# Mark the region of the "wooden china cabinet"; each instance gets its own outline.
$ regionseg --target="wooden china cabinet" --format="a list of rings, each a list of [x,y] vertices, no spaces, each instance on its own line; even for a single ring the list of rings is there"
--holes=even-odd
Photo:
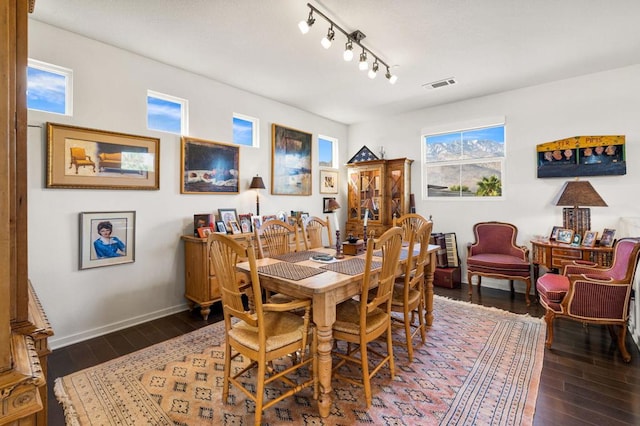
[[[347,165],[348,182],[348,204],[346,230],[345,239],[350,233],[362,239],[365,214],[368,210],[367,231],[368,235],[373,231],[375,236],[379,236],[392,226],[394,216],[398,217],[410,212],[411,172],[412,160],[404,158],[385,160],[376,160],[353,163]]]
[[[28,13],[32,12],[35,0],[0,0],[0,80],[2,101],[0,105],[0,348],[0,425],[24,426],[31,425],[46,425],[46,369],[46,358],[49,352],[47,341],[52,334],[51,329],[28,279],[27,220],[27,109],[26,103],[28,50],[27,37]]]

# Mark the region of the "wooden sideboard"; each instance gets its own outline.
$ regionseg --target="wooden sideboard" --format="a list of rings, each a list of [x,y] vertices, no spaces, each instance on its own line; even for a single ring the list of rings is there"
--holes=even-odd
[[[542,266],[549,270],[557,270],[561,268],[564,261],[579,260],[593,262],[601,266],[607,267],[611,265],[613,250],[611,247],[606,247],[596,246],[592,247],[578,246],[546,240],[532,240],[532,263],[534,267],[534,284],[539,276],[539,267]]]

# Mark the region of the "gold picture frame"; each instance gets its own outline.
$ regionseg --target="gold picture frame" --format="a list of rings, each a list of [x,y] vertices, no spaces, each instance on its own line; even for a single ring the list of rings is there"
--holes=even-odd
[[[306,196],[312,194],[311,158],[312,134],[272,123],[272,146],[271,195],[301,195]]]
[[[596,231],[586,231],[584,237],[582,241],[582,246],[587,247],[594,247],[596,243],[597,239],[598,232]]]
[[[239,194],[239,146],[189,137],[181,136],[181,194]]]
[[[562,243],[571,244],[573,241],[574,232],[572,229],[562,228],[558,230],[556,240],[557,242]]]
[[[46,188],[97,189],[159,190],[159,138],[155,138],[46,122],[47,138],[47,163]]]

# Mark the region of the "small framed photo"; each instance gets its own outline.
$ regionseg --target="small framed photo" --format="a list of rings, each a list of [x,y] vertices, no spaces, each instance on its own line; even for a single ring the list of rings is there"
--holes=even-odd
[[[204,227],[209,228],[213,227],[214,223],[214,219],[213,214],[194,214],[194,236],[197,237],[199,236],[198,228]]]
[[[222,233],[226,234],[227,232],[227,230],[224,222],[222,221],[217,221],[216,224],[216,229],[217,233]]]
[[[79,214],[80,224],[80,256],[79,269],[86,269],[135,262],[135,211],[121,211],[119,212],[83,212]]]
[[[574,231],[572,229],[560,228],[557,233],[556,240],[557,241],[561,243],[571,244],[573,240]]]
[[[199,228],[198,229],[198,233],[200,238],[205,238],[209,236],[213,231],[214,230],[210,227],[201,227]]]
[[[574,233],[571,245],[576,246],[580,246],[582,238],[580,234],[578,233]]]
[[[329,204],[331,200],[335,200],[335,197],[327,197],[323,198],[323,213],[332,213],[333,211],[329,209]]]
[[[218,209],[219,217],[222,222],[227,226],[227,232],[231,232],[231,229],[229,223],[230,221],[234,221],[237,222],[237,213],[235,208],[231,209],[232,208],[225,208],[221,209]]]
[[[594,247],[597,239],[597,232],[595,231],[586,231],[584,237],[582,241],[582,246],[587,247]]]
[[[233,220],[231,221],[229,221],[229,226],[231,229],[232,234],[239,234],[242,232],[240,227],[237,221]]]
[[[338,172],[331,170],[326,170],[320,169],[320,193],[329,194],[338,194]]]
[[[284,222],[286,222],[287,216],[286,212],[282,210],[281,210],[276,213],[276,218],[281,221]]]
[[[242,233],[248,233],[252,232],[251,219],[252,214],[248,213],[250,214],[240,214],[238,215],[239,225]]]
[[[253,215],[251,218],[254,232],[261,228],[262,223],[262,219],[261,216]]]
[[[275,215],[263,215],[262,218],[262,223],[264,223],[270,220],[277,220],[277,216]]]
[[[605,247],[610,247],[612,246],[614,241],[615,229],[604,228],[600,241],[599,245]]]
[[[553,226],[549,239],[553,241],[554,240],[556,240],[557,236],[559,230],[562,229],[562,226]]]

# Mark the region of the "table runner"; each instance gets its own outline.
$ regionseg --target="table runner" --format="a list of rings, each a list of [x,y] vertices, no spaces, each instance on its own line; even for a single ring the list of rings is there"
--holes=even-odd
[[[310,251],[312,250],[306,251],[286,253],[278,255],[271,256],[272,258],[292,263],[296,263],[304,261],[309,260],[309,258],[316,255],[321,255],[325,253],[314,251]]]
[[[296,281],[304,279],[324,272],[326,272],[320,269],[286,262],[281,262],[273,264],[260,266],[257,268],[259,273],[275,276]]]
[[[360,274],[364,272],[365,264],[365,259],[360,258],[356,257],[348,260],[331,264],[326,265],[321,267],[321,268],[344,274],[351,275],[356,275]],[[372,269],[377,269],[382,267],[382,262],[373,261],[371,264]]]

